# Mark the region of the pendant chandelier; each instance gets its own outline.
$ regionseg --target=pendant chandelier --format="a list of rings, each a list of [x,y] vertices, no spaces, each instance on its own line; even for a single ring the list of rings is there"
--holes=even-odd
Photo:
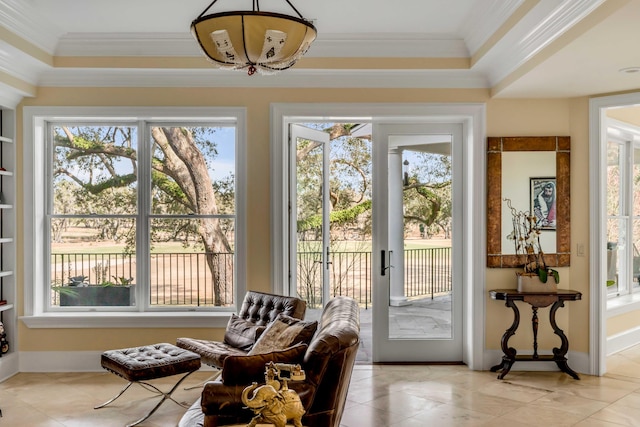
[[[316,37],[317,31],[313,24],[302,17],[302,16],[289,0],[285,0],[299,17],[277,13],[260,11],[259,0],[253,0],[253,9],[249,11],[241,11],[223,12],[204,15],[218,0],[214,0],[191,24],[191,31],[205,54],[215,65],[221,68],[238,70],[247,69],[249,76],[258,71],[262,74],[272,74],[292,67],[306,52]]]

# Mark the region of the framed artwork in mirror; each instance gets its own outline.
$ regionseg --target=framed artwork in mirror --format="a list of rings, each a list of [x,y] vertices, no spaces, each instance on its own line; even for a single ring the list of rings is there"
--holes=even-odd
[[[513,242],[506,239],[511,227],[510,217],[503,199],[508,198],[516,203],[519,210],[531,212],[541,221],[539,225],[545,231],[539,236],[543,242],[543,248],[546,265],[550,267],[570,266],[570,249],[571,245],[570,230],[571,221],[570,208],[570,136],[544,136],[542,137],[488,137],[487,142],[487,266],[491,268],[505,268],[520,267],[522,262],[513,250]]]
[[[556,177],[545,177],[543,178],[530,178],[530,189],[529,193],[530,197],[529,212],[533,213],[535,220],[535,225],[539,230],[546,231],[556,231]]]

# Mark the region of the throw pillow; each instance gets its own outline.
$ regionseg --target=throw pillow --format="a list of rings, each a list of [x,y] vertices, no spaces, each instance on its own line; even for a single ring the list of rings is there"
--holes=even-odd
[[[255,343],[259,337],[265,330],[267,326],[259,326],[251,322],[245,320],[234,314],[232,314],[226,329],[224,339],[224,343],[244,351],[249,351]]]
[[[268,353],[249,356],[245,355],[228,356],[224,361],[222,372],[222,383],[226,385],[247,385],[253,382],[264,383],[265,365],[270,362],[278,363],[301,364],[308,346],[305,344],[298,344],[283,350]]]
[[[267,328],[254,345],[247,355],[252,355],[271,352],[283,349],[295,344],[300,343],[309,344],[317,328],[317,321],[306,321],[294,318],[285,314],[279,314],[277,318],[267,326]]]

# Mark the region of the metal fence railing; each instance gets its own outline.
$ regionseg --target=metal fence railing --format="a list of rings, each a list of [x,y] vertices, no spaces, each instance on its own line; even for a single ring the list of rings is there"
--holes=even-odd
[[[404,294],[408,297],[433,297],[437,294],[450,292],[452,287],[451,270],[451,247],[439,248],[408,249],[404,251]],[[371,258],[371,252],[330,252],[328,261],[330,292],[331,296],[343,295],[352,297],[358,301],[361,306],[368,308],[372,301]],[[310,307],[321,307],[322,272],[323,264],[321,252],[297,252],[297,284],[299,296],[307,301]]]
[[[233,254],[191,253],[160,253],[151,255],[149,264],[150,286],[150,304],[157,306],[170,305],[211,306],[216,304],[214,282],[219,286],[221,305],[233,305]],[[320,307],[322,303],[322,269],[328,267],[331,297],[342,295],[354,298],[366,309],[372,303],[371,252],[331,252],[328,260],[322,261],[322,252],[298,252],[297,257],[297,276],[298,296],[306,300],[310,307]],[[135,284],[136,260],[135,254],[109,253],[70,253],[51,255],[51,285],[56,289],[80,278],[85,285],[110,285]],[[405,249],[404,256],[404,270],[405,296],[412,298],[429,297],[450,292],[452,284],[451,248]],[[59,305],[58,292],[52,292],[52,305]],[[216,264],[215,273],[217,277],[215,281],[210,266]]]
[[[228,306],[233,304],[234,277],[233,273],[234,253],[156,253],[150,255],[149,264],[150,288],[150,304],[155,306],[172,305],[207,306],[215,305],[215,297],[214,284],[219,285],[220,305]],[[82,285],[111,285],[136,284],[136,254],[110,253],[72,253],[68,254],[51,254],[51,285],[56,289],[69,284],[72,280],[82,278]],[[60,304],[59,291],[52,292],[52,302],[54,306]],[[215,264],[217,279],[214,280],[210,264]]]

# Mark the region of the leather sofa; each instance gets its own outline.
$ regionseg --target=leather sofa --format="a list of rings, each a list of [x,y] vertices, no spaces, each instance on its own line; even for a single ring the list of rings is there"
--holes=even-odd
[[[265,361],[273,360],[284,363],[298,363],[294,358],[299,357],[299,362],[306,375],[306,380],[289,382],[288,386],[297,392],[306,410],[301,422],[306,427],[339,427],[344,409],[349,386],[360,340],[359,307],[354,299],[347,297],[337,297],[330,300],[324,308],[315,334],[308,345],[300,344],[284,351],[287,355],[284,360],[272,359],[270,355],[247,356],[243,358],[229,359],[241,364],[246,360],[243,368],[235,367],[231,373],[227,369],[227,365],[223,370],[222,378],[205,384],[201,397],[186,413],[180,423],[179,427],[196,426],[215,427],[223,425],[246,423],[254,416],[253,412],[243,406],[241,399],[242,390],[253,381],[264,383],[264,369]],[[237,381],[234,373],[243,372],[242,381]],[[255,372],[256,378],[246,378],[250,371]]]

